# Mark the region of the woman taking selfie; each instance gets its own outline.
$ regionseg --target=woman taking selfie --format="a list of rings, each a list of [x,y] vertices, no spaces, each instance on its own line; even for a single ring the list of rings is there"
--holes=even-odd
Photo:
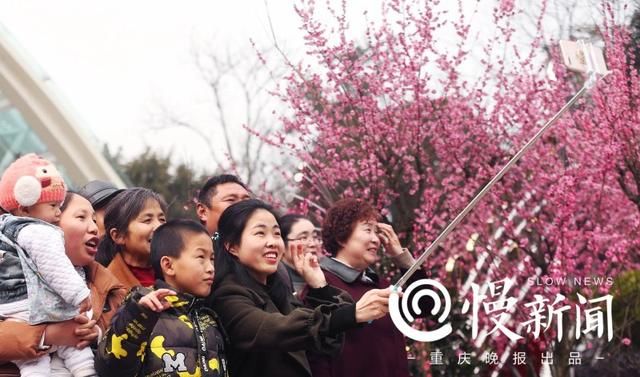
[[[293,258],[296,268],[308,285],[306,307],[293,296],[281,275],[276,273],[278,265],[284,253],[284,244],[275,212],[270,206],[258,200],[246,200],[235,204],[226,209],[219,220],[217,246],[220,251],[215,262],[216,272],[213,288],[212,305],[229,337],[228,357],[231,375],[235,377],[252,376],[312,376],[305,353],[306,349],[322,353],[329,353],[340,349],[343,331],[384,316],[387,312],[389,290],[372,290],[366,294],[355,304],[346,293],[327,284],[315,255],[304,252],[302,247],[297,248]]]
[[[389,281],[377,275],[373,268],[380,259],[380,250],[382,245],[385,253],[398,268],[407,269],[414,263],[414,259],[409,251],[401,245],[399,239],[391,226],[378,222],[380,216],[377,210],[367,202],[355,199],[344,199],[337,202],[327,211],[322,227],[323,245],[332,256],[323,258],[320,264],[329,283],[347,292],[356,300],[365,295],[370,291],[389,287]],[[315,354],[309,354],[313,377],[357,377],[361,376],[400,377],[408,377],[409,373],[405,340],[388,315],[368,325],[348,330],[345,334],[345,343],[342,352],[334,357]],[[430,300],[421,300],[422,313],[429,313],[432,307]],[[414,274],[412,280],[427,277],[422,270]],[[377,341],[385,338],[384,342]]]

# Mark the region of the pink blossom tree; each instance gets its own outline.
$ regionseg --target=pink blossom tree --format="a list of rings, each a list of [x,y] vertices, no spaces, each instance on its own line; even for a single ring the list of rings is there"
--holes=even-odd
[[[315,0],[305,0],[296,5],[306,42],[306,63],[290,64],[290,73],[277,94],[291,110],[282,119],[284,131],[271,141],[304,163],[299,190],[309,203],[326,207],[342,196],[355,196],[372,201],[393,224],[403,241],[416,252],[426,247],[511,156],[576,92],[584,80],[561,66],[555,41],[547,39],[544,28],[545,1],[535,22],[537,33],[525,42],[518,26],[520,11],[512,1],[501,1],[485,10],[481,1],[469,12],[467,2],[458,1],[457,18],[452,19],[439,1],[388,0],[383,3],[382,21],[369,24],[362,42],[349,37],[345,2],[336,8],[329,6],[334,23],[319,22]],[[463,335],[442,342],[454,357],[463,351],[475,352],[474,368],[463,368],[452,358],[446,366],[429,366],[428,355],[423,352],[419,368],[434,375],[487,373],[522,368],[512,365],[511,357],[490,365],[478,359],[487,349],[508,352],[525,349],[529,354],[528,367],[539,372],[541,351],[553,352],[555,375],[568,375],[568,356],[585,337],[577,339],[575,311],[567,311],[563,317],[564,337],[559,342],[556,325],[540,336],[529,334],[521,324],[532,318],[524,305],[540,295],[552,300],[560,293],[571,308],[579,303],[578,293],[588,300],[607,295],[610,285],[530,284],[535,278],[564,279],[576,277],[615,277],[622,271],[637,267],[640,242],[640,148],[639,79],[629,47],[631,32],[625,25],[628,20],[614,11],[614,1],[601,3],[601,22],[598,29],[612,73],[598,83],[597,87],[554,126],[532,150],[516,165],[450,236],[443,247],[425,263],[428,273],[448,283],[449,290],[469,300],[474,299],[470,286],[512,277],[516,282],[508,295],[517,298],[518,309],[507,315],[506,326],[524,336],[515,343],[499,332],[473,340],[459,305],[453,311]],[[478,318],[480,332],[485,334],[494,327],[490,314]],[[557,80],[547,78],[551,69]],[[418,353],[425,345],[415,345]],[[482,26],[472,20],[483,19]],[[492,33],[484,32],[490,24]]]

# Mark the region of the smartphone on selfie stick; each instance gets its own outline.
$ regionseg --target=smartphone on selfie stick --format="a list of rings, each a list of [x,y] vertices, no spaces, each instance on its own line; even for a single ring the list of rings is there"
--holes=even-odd
[[[590,43],[585,42],[581,40],[577,41],[570,41],[564,40],[559,42],[563,62],[568,69],[577,72],[588,74],[594,73],[603,76],[607,75],[609,72],[607,69],[602,49],[594,46]]]

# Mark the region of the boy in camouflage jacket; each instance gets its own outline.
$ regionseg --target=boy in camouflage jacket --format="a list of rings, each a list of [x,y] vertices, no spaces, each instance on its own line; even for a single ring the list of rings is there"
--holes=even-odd
[[[140,288],[134,289],[112,322],[111,327],[99,345],[95,368],[101,376],[123,377],[128,376],[223,376],[228,377],[224,352],[224,338],[214,312],[205,306],[204,299],[210,292],[214,274],[213,265],[213,247],[211,239],[203,226],[191,220],[173,220],[159,227],[154,233],[151,245],[151,263],[159,279],[154,286],[155,290]]]

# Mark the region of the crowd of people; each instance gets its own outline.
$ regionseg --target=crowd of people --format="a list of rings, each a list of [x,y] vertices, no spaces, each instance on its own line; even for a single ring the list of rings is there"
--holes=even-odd
[[[414,261],[411,252],[402,246],[391,226],[380,222],[380,213],[370,204],[360,199],[341,199],[328,210],[320,228],[311,219],[299,214],[280,215],[272,206],[258,199],[237,176],[223,174],[207,179],[196,197],[196,214],[199,221],[166,218],[167,206],[162,196],[146,188],[119,189],[107,182],[91,181],[76,192],[68,190],[58,170],[46,159],[30,153],[16,160],[3,173],[0,182],[0,251],[0,375],[26,376],[272,376],[409,376],[405,341],[388,316],[389,281],[377,275],[373,268],[383,250],[399,268],[408,268]]]

